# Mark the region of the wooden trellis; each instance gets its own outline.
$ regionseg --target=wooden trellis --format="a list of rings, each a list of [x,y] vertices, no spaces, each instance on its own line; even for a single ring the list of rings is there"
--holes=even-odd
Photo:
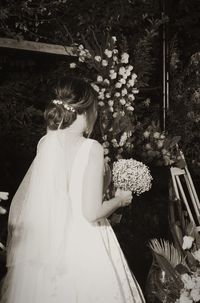
[[[71,56],[76,56],[76,49],[73,47],[60,45],[54,44],[50,44],[38,42],[24,40],[20,40],[7,38],[0,38],[0,48],[5,49],[12,49],[19,50],[36,52],[41,53],[45,53],[58,55]]]

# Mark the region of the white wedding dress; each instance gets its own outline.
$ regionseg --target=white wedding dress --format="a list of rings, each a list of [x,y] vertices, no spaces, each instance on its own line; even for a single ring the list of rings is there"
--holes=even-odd
[[[82,195],[83,179],[87,171],[87,166],[90,159],[90,150],[94,141],[90,139],[83,139],[75,155],[71,168],[70,178],[67,170],[72,158],[65,156],[71,154],[66,144],[70,144],[59,135],[59,131],[54,131],[49,133],[40,141],[37,154],[28,172],[20,186],[12,202],[9,218],[9,225],[12,229],[9,233],[7,263],[8,271],[3,283],[1,303],[141,303],[145,302],[141,289],[131,272],[112,228],[106,218],[94,223],[88,222],[82,214]]]

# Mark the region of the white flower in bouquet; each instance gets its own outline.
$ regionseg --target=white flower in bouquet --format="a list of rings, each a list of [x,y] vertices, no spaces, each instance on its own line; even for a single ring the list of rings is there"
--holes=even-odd
[[[122,87],[122,83],[118,82],[115,84],[116,89],[117,88],[121,88]]]
[[[70,68],[72,69],[76,68],[77,64],[76,66],[76,63],[72,62],[71,64],[70,62]]]
[[[112,57],[112,51],[107,49],[104,51],[104,52],[107,57],[110,58]]]
[[[117,92],[113,95],[118,98],[119,96],[120,98],[120,93],[118,92]]]
[[[114,101],[113,100],[109,100],[108,103],[108,105],[112,107],[114,105]]]
[[[154,132],[153,136],[156,140],[157,139],[160,137],[160,133],[158,132]]]
[[[126,100],[122,98],[121,100],[120,98],[120,102],[123,106],[124,105],[126,104]]]
[[[97,82],[102,82],[103,81],[103,77],[99,75],[97,77]]]
[[[123,76],[126,72],[126,70],[124,66],[123,66],[119,68],[119,73],[118,71],[119,75]]]
[[[111,80],[113,80],[117,78],[117,73],[115,72],[111,74],[110,75]]]
[[[103,101],[99,101],[98,103],[100,107],[103,107],[105,105]]]
[[[198,262],[200,263],[200,249],[196,250],[198,251],[193,252],[193,255]]]
[[[102,59],[102,66],[106,67],[108,65],[108,61],[104,59],[103,61]]]
[[[108,79],[104,79],[103,83],[107,85],[110,85],[110,81]]]
[[[135,96],[133,94],[129,94],[128,97],[131,101],[134,101],[135,100]]]
[[[194,288],[195,286],[195,282],[189,274],[186,273],[181,275],[181,279],[184,285],[184,288],[188,290],[190,290]]]
[[[127,64],[129,60],[129,54],[127,53],[123,53],[121,57],[121,63],[123,63]]]
[[[120,83],[125,84],[126,84],[126,80],[123,78],[122,77],[119,81]]]
[[[200,288],[199,287],[197,288],[193,288],[190,293],[191,296],[194,301],[195,302],[199,302],[200,300]]]
[[[96,92],[99,92],[100,90],[99,86],[93,83],[91,85]]]
[[[194,238],[190,236],[184,236],[183,238],[183,242],[182,246],[183,250],[190,249],[191,248],[194,241]]]
[[[150,189],[152,185],[152,181],[153,179],[147,166],[141,162],[138,161],[131,158],[132,159],[120,159],[116,162],[114,162],[113,167],[113,178],[114,186],[117,188],[124,190],[129,190],[131,191],[137,195],[139,195]]]
[[[132,87],[135,85],[135,81],[133,79],[129,79],[131,80],[128,80],[128,84]]]
[[[122,97],[123,96],[127,95],[128,92],[126,88],[124,88],[121,93],[122,93]]]
[[[8,200],[9,193],[7,192],[0,192],[0,201],[3,200]]]
[[[96,56],[94,57],[95,61],[100,62],[102,58],[100,57],[102,56]]]

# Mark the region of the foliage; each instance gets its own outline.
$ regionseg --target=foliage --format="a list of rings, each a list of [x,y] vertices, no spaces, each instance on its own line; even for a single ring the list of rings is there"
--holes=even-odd
[[[180,252],[171,244],[164,240],[160,240],[160,242],[156,239],[151,240],[150,247],[156,260],[156,262],[160,268],[164,271],[166,276],[171,277],[167,282],[168,285],[162,288],[157,290],[157,294],[158,298],[162,301],[164,292],[167,294],[166,298],[166,302],[174,302],[178,303],[185,302],[200,302],[200,237],[197,230],[195,225],[191,222],[187,227],[185,231],[185,235],[182,240],[182,252]]]
[[[200,172],[200,136],[199,132],[200,124],[200,117],[199,113],[200,107],[200,92],[199,87],[200,79],[199,75],[200,61],[200,53],[198,52],[192,55],[186,67],[184,66],[180,66],[180,61],[177,67],[172,64],[172,68],[173,74],[172,73],[171,96],[171,109],[169,115],[169,123],[168,127],[170,132],[173,134],[180,135],[182,139],[181,142],[181,146],[184,152],[186,159],[188,159],[189,164],[198,175]],[[181,123],[182,120],[185,123]]]

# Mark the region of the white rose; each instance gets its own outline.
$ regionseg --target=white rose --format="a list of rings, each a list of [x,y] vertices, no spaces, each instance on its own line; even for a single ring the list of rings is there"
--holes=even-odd
[[[194,301],[195,302],[199,302],[200,300],[200,289],[198,288],[193,288],[190,293],[190,295]]]
[[[99,92],[100,90],[100,89],[96,84],[92,83],[91,85],[95,91]]]
[[[113,54],[118,54],[118,50],[117,49],[113,49]]]
[[[109,100],[108,103],[108,104],[111,108],[114,104],[114,101],[113,100]]]
[[[114,112],[113,114],[113,118],[116,118],[118,114],[116,113],[118,112]]]
[[[139,92],[139,90],[135,88],[132,89],[133,94],[138,94]]]
[[[120,98],[120,93],[118,92],[117,92],[113,95],[118,98],[119,96]]]
[[[160,133],[158,132],[154,132],[153,136],[156,140],[157,139],[160,137]]]
[[[123,84],[127,83],[126,82],[124,78],[122,78],[118,81],[121,82]]]
[[[84,47],[81,43],[78,48],[79,50],[83,50],[84,48]]]
[[[115,73],[115,71],[116,70],[112,69],[108,72],[111,74]]]
[[[6,212],[6,209],[0,206],[0,214],[6,214],[7,210]]]
[[[103,61],[102,59],[102,66],[106,67],[108,65],[108,61],[104,59]]]
[[[149,138],[150,134],[150,132],[149,131],[145,131],[143,134],[143,135],[145,138]]]
[[[0,192],[0,201],[2,199],[3,200],[7,200],[9,195],[9,193],[7,192]]]
[[[97,77],[97,82],[102,82],[103,81],[103,77],[99,75]]]
[[[110,83],[111,82],[107,79],[105,79],[104,82],[104,84],[109,85]]]
[[[114,43],[117,41],[117,40],[116,36],[112,36],[112,39]]]
[[[106,95],[106,98],[110,98],[111,97],[110,93],[106,93],[105,97]]]
[[[115,84],[116,89],[117,88],[121,88],[122,87],[122,83],[118,82]]]
[[[134,107],[132,106],[128,106],[128,108],[127,109],[131,111],[134,111]]]
[[[102,58],[100,57],[102,56],[95,56],[94,59],[98,62],[100,62]]]
[[[104,155],[110,154],[109,153],[109,149],[105,148],[104,149]]]
[[[135,100],[135,96],[133,94],[129,94],[128,97],[131,101],[134,101]]]
[[[112,73],[111,75],[110,73],[110,78],[113,80],[117,78],[117,73]]]
[[[128,65],[127,69],[131,72],[133,70],[133,66],[132,65]]]
[[[123,106],[124,105],[126,104],[126,100],[122,98],[121,100],[120,98],[120,102]]]
[[[135,82],[134,80],[130,79],[128,82],[128,83],[132,88],[134,86]]]
[[[183,238],[183,242],[182,246],[183,250],[190,249],[192,246],[194,239],[193,237],[189,236],[184,236]]]
[[[127,90],[128,89],[124,88],[121,93],[122,93],[122,96],[125,96],[127,94]]]
[[[71,64],[70,62],[70,68],[72,69],[76,68],[76,63],[72,62]]]
[[[199,263],[200,261],[200,249],[199,249],[193,253],[193,257],[194,256],[196,260],[198,260]]]
[[[78,58],[79,62],[85,62],[85,57],[80,57]]]
[[[123,53],[121,57],[121,63],[126,63],[124,64],[128,63],[129,59],[129,54],[127,53]]]
[[[157,145],[159,149],[162,148],[164,143],[163,144],[163,140],[158,140]]]
[[[107,57],[110,58],[112,57],[112,51],[111,51],[107,49],[106,48],[105,52],[104,52]]]
[[[134,73],[132,73],[132,76],[131,76],[134,81],[137,77],[138,76]]]
[[[145,146],[146,150],[151,150],[152,148],[151,144],[149,143],[148,142]]]
[[[193,300],[190,298],[189,293],[188,291],[185,291],[181,293],[179,301],[181,303],[193,303]]]
[[[117,56],[113,56],[113,61],[116,62],[118,61],[118,57]]]
[[[186,273],[181,275],[181,279],[184,284],[184,287],[188,290],[190,290],[194,288],[195,286],[195,282],[191,277],[191,276]]]
[[[98,102],[99,106],[103,107],[104,106],[104,102],[102,101],[100,101]]]
[[[120,67],[119,70],[119,75],[123,75],[122,76],[124,75],[126,71],[124,67]]]

